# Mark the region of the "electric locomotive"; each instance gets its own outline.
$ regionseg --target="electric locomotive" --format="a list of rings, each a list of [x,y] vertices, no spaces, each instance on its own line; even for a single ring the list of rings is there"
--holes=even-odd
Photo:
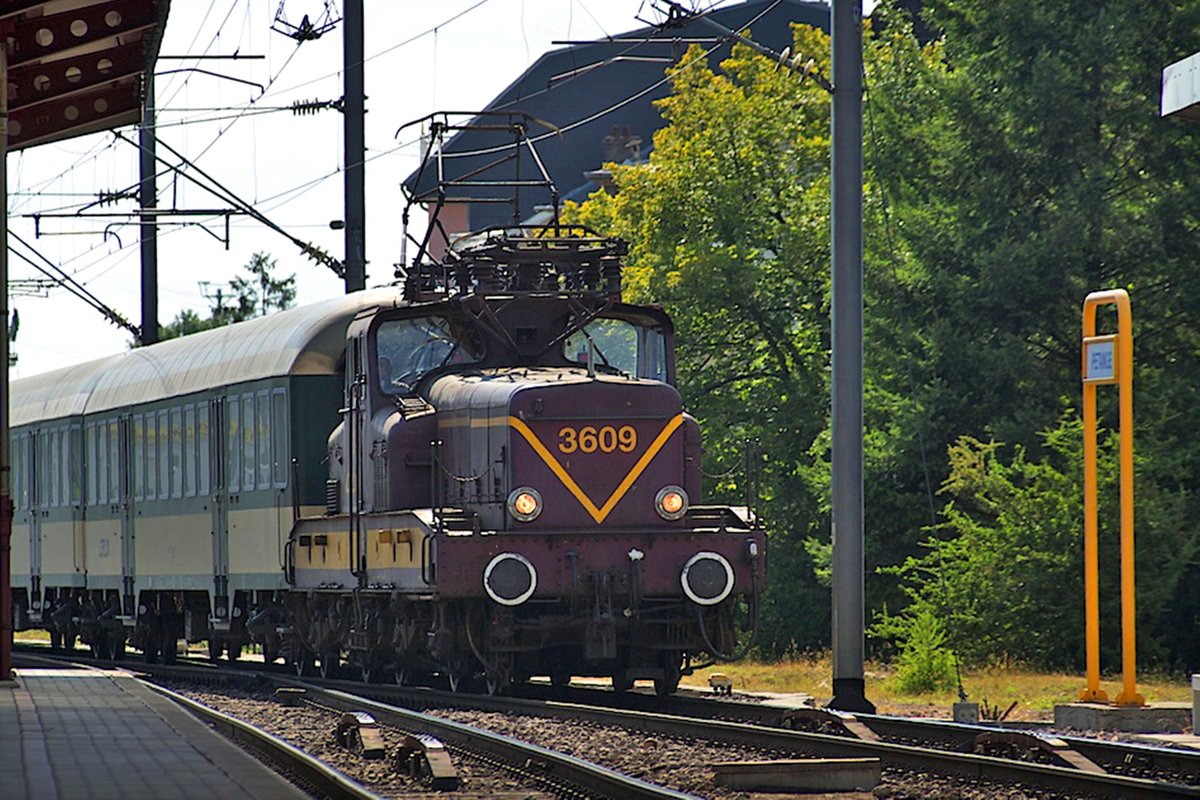
[[[363,312],[348,327],[342,420],[329,438],[326,514],[298,520],[289,538],[286,569],[291,586],[281,647],[299,669],[336,667],[344,653],[369,679],[376,670],[392,669],[400,680],[420,671],[445,674],[452,686],[477,678],[493,691],[536,674],[562,682],[572,675],[608,676],[619,689],[648,678],[665,695],[696,662],[731,657],[744,635],[738,621],[751,614],[764,577],[765,535],[730,507],[695,505],[700,493],[701,433],[675,390],[672,326],[660,308],[622,303],[620,289],[621,242],[563,228],[509,229],[479,235],[446,265],[409,274],[401,307]]]

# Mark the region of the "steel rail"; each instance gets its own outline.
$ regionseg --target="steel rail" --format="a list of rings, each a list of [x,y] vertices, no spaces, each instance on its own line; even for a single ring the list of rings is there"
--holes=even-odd
[[[1041,786],[1091,792],[1103,797],[1142,797],[1200,797],[1200,787],[1119,775],[1087,776],[1068,768],[955,752],[970,748],[980,733],[1019,729],[1022,725],[966,725],[947,721],[861,714],[855,717],[883,738],[924,740],[952,750],[938,750],[885,742],[872,745],[846,736],[800,732],[781,727],[787,707],[677,695],[666,699],[636,692],[618,694],[601,689],[552,689],[535,684],[524,687],[534,698],[491,697],[344,680],[325,680],[319,686],[343,688],[348,695],[422,707],[464,707],[508,713],[593,719],[602,723],[707,738],[720,738],[720,729],[759,731],[752,742],[740,742],[773,749],[803,749],[804,744],[823,755],[870,756],[870,747],[895,748],[893,753],[875,754],[885,765],[916,771],[938,770],[959,776],[1019,780]],[[1099,763],[1118,769],[1134,765],[1148,770],[1200,775],[1200,754],[1177,749],[1060,735],[1074,750]],[[214,665],[192,666],[114,662],[136,671],[205,680],[223,680],[223,671]],[[222,665],[230,678],[263,675],[234,665]],[[712,729],[697,733],[688,730],[689,716],[701,716],[694,724]],[[272,670],[269,678],[298,686],[294,681]],[[1004,775],[1004,764],[1013,764],[1020,776]],[[569,703],[544,698],[550,694],[572,698]],[[71,654],[76,660],[91,662],[80,653]],[[41,656],[47,660],[65,657],[57,654]],[[738,742],[738,732],[723,741]],[[972,759],[980,759],[980,767],[970,767]],[[1036,734],[1036,722],[1025,727]]]
[[[335,800],[382,800],[379,796],[326,764],[279,738],[257,727],[192,700],[164,687],[143,681],[145,686],[179,705],[241,747],[266,760],[284,772],[285,776],[293,776],[318,796]]]
[[[586,721],[649,733],[721,742],[779,752],[796,752],[825,757],[878,757],[884,767],[1002,783],[1024,783],[1046,789],[1123,800],[1130,798],[1200,798],[1200,787],[1130,776],[1087,773],[1064,767],[1032,763],[977,754],[886,742],[870,742],[844,736],[796,731],[739,722],[692,718],[653,712],[550,701],[466,695],[365,684],[337,683],[350,689],[346,697],[384,697],[427,707],[448,706]]]
[[[638,692],[615,694],[606,690],[573,687],[567,690],[531,684],[522,695],[538,699],[563,699],[580,704],[659,712],[679,716],[738,721],[769,727],[787,728],[784,719],[789,708],[752,702],[722,700],[710,697],[678,695],[662,698]],[[886,740],[918,740],[968,753],[980,734],[1008,731],[1026,732],[1033,736],[1046,735],[1050,723],[1020,722],[965,724],[945,720],[856,713],[855,718]],[[1067,743],[1072,749],[1098,763],[1118,769],[1127,768],[1132,763],[1144,769],[1193,775],[1200,784],[1200,750],[1187,750],[1143,743],[1112,741],[1082,736],[1053,733],[1054,737]]]
[[[432,735],[444,741],[475,751],[481,751],[509,763],[536,765],[539,774],[580,787],[599,796],[635,800],[698,800],[695,796],[646,782],[579,758],[523,741],[409,709],[378,702],[356,693],[349,693],[302,681],[280,681],[307,690],[306,700],[311,702],[318,697],[320,703],[341,711],[367,711],[381,724]]]

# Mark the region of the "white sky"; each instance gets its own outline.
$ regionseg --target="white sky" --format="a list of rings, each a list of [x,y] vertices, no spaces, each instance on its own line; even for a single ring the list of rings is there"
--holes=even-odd
[[[299,46],[270,28],[279,0],[173,0],[160,54],[261,54],[264,60],[198,62],[200,67],[268,86],[266,91],[200,74],[161,75],[157,88],[159,137],[289,232],[342,257],[344,232],[329,230],[328,222],[343,217],[342,118],[335,110],[309,116],[259,111],[309,99],[330,100],[341,97],[341,29]],[[401,197],[397,184],[418,165],[418,147],[393,139],[398,126],[437,110],[476,110],[493,98],[558,39],[587,39],[636,29],[643,0],[366,0],[366,54],[367,235],[368,287],[389,282],[399,254]],[[102,193],[125,189],[138,181],[137,151],[107,132],[10,155],[8,163],[10,228],[135,324],[140,324],[140,264],[137,226],[124,218],[71,220],[43,218],[38,239],[29,213],[76,210]],[[343,292],[343,282],[329,270],[302,257],[291,242],[245,216],[232,218],[229,248],[198,227],[162,226],[159,233],[159,321],[166,324],[184,307],[208,313],[198,281],[222,284],[232,278],[257,250],[277,258],[279,275],[297,274],[299,305]],[[47,298],[14,294],[10,303],[21,314],[14,379],[121,351],[132,337],[64,290],[52,289]],[[187,181],[159,177],[160,207],[215,208],[225,204]],[[321,14],[321,0],[285,0],[288,21]],[[11,279],[41,277],[19,258],[10,257]],[[195,60],[163,59],[158,72],[198,65]],[[223,236],[224,222],[213,218],[208,229]],[[439,25],[438,31],[397,45]],[[109,209],[127,211],[134,207],[127,202]],[[136,141],[136,128],[122,130]],[[641,16],[652,19],[648,3]]]

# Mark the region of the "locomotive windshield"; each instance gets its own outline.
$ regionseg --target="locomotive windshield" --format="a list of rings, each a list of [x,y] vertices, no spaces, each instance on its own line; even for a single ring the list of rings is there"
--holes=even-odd
[[[568,337],[564,342],[564,355],[567,360],[586,365],[591,360],[598,369],[608,368],[630,376],[666,382],[666,355],[665,337],[659,329],[634,323],[623,319],[601,318],[592,321]]]
[[[466,325],[454,323],[442,316],[427,316],[386,321],[377,329],[376,340],[380,387],[388,394],[409,394],[421,376],[435,369],[452,364],[465,364],[479,361],[482,356],[482,346],[475,331]]]

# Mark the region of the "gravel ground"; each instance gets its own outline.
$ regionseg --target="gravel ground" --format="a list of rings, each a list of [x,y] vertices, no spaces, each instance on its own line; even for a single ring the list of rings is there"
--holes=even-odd
[[[437,709],[427,712],[527,741],[600,764],[653,783],[714,800],[976,800],[1066,800],[1062,795],[971,781],[932,777],[885,769],[882,783],[871,792],[847,792],[832,794],[755,794],[730,791],[715,785],[710,765],[714,762],[798,757],[790,753],[775,753],[664,737],[594,724],[474,711]],[[523,800],[540,800],[554,796],[485,763],[451,754],[463,784],[458,792],[431,792],[424,783],[394,771],[391,760],[404,734],[381,725],[389,759],[371,762],[339,746],[332,735],[340,715],[310,706],[285,707],[258,693],[177,686],[171,687],[197,701],[258,726],[290,742],[385,797],[413,800],[420,798]]]

